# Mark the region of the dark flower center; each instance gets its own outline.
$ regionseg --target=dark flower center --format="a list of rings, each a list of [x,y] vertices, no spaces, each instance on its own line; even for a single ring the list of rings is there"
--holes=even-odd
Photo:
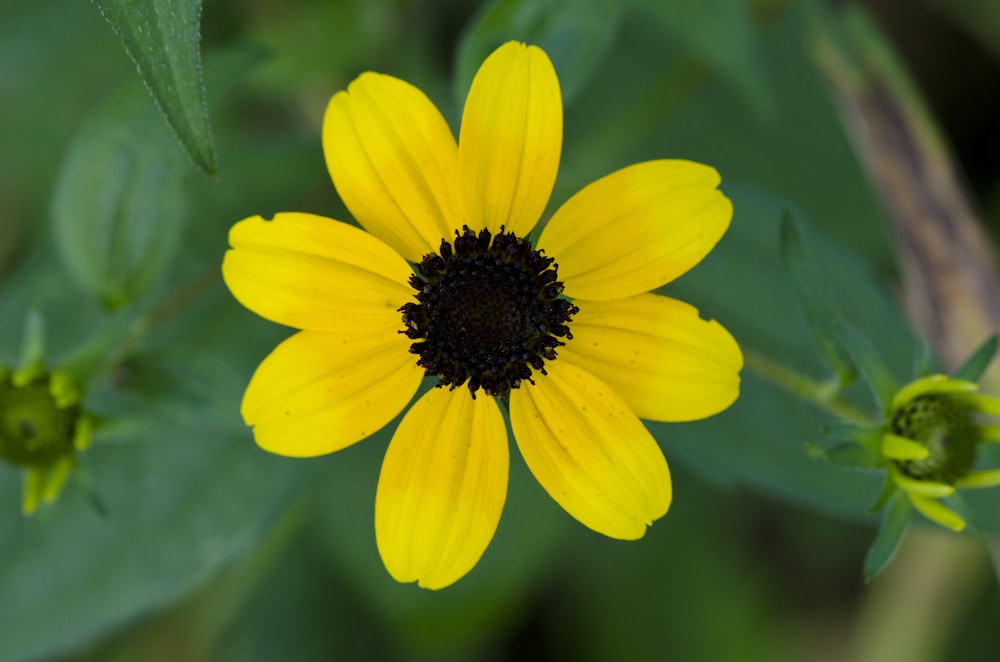
[[[968,473],[974,463],[979,435],[977,428],[966,405],[954,398],[932,395],[926,395],[915,399],[902,408],[896,411],[891,427],[894,433],[920,443],[929,451],[929,456],[922,460],[903,461],[897,462],[902,471],[913,478],[943,482],[949,484]]]
[[[430,376],[437,376],[440,384],[453,389],[467,382],[473,397],[480,387],[487,395],[505,397],[524,380],[532,382],[533,369],[545,374],[544,361],[556,359],[556,348],[564,344],[559,338],[572,339],[567,323],[579,309],[561,296],[563,287],[552,259],[533,249],[527,240],[503,231],[493,236],[486,228],[477,233],[465,226],[452,243],[442,240],[438,254],[428,254],[415,266],[416,272],[410,280],[418,302],[401,306],[405,335],[414,341],[409,351],[419,356],[417,363]]]

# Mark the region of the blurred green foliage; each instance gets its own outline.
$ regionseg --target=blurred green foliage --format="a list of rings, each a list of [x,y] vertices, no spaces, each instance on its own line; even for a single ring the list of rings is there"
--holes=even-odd
[[[846,320],[872,340],[897,379],[908,378],[917,347],[892,294],[893,263],[885,223],[808,48],[813,2],[687,2],[383,0],[206,3],[200,27],[206,97],[201,98],[200,64],[174,87],[158,84],[157,57],[126,45],[187,149],[217,180],[200,176],[137,81],[136,68],[119,41],[130,3],[103,3],[112,29],[93,5],[65,0],[7,0],[0,13],[0,364],[16,363],[24,318],[33,309],[45,317],[47,356],[54,366],[109,327],[125,329],[91,388],[87,407],[110,421],[81,460],[109,514],[102,518],[72,485],[56,507],[34,521],[21,519],[18,473],[0,465],[0,659],[358,659],[844,659],[852,644],[851,623],[862,597],[862,563],[876,523],[867,511],[881,478],[814,460],[804,449],[832,416],[782,389],[760,366],[774,366],[820,382],[834,375],[795,305],[795,291],[778,253],[782,210],[794,209],[815,270]],[[561,78],[566,108],[563,161],[550,210],[591,180],[635,161],[665,157],[699,160],[717,167],[736,210],[729,234],[700,266],[662,291],[691,302],[732,331],[749,357],[740,400],[726,413],[694,424],[650,424],[675,472],[675,504],[639,543],[609,541],[577,525],[548,499],[518,458],[513,458],[508,502],[495,539],[472,574],[437,594],[393,583],[379,561],[372,528],[377,471],[393,425],[343,453],[308,461],[271,456],[257,449],[239,417],[240,395],[257,364],[287,332],[244,311],[223,288],[218,270],[229,226],[249,215],[296,209],[351,220],[328,180],[320,147],[320,120],[328,98],[366,68],[397,75],[422,87],[457,130],[464,93],[482,57],[511,37],[538,43],[549,53]],[[982,533],[1000,534],[1000,513],[994,493],[968,495],[971,524]],[[996,635],[967,625],[955,632],[946,647],[974,659]],[[1000,606],[996,586],[969,597],[970,622],[988,622]],[[191,21],[179,33],[163,27],[162,43],[184,49],[191,67]],[[851,407],[870,406],[862,385],[843,393]],[[178,109],[195,108],[191,127],[179,126]],[[966,24],[975,2],[953,12]],[[150,2],[191,11],[197,3]]]

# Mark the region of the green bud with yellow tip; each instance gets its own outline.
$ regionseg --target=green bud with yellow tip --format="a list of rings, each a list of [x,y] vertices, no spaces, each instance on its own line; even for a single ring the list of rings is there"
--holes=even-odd
[[[36,363],[26,369],[15,372],[0,367],[0,460],[25,470],[25,477],[22,510],[27,515],[33,514],[41,503],[54,503],[77,465],[76,454],[88,445],[92,421],[81,405],[81,392],[67,375],[58,372],[49,373]]]

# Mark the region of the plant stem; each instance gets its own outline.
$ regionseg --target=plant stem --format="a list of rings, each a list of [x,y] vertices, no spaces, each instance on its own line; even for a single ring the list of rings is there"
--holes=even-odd
[[[743,347],[746,368],[765,380],[845,422],[862,426],[874,427],[879,423],[870,414],[838,397],[839,385],[838,380],[820,381],[809,377],[765,356]]]

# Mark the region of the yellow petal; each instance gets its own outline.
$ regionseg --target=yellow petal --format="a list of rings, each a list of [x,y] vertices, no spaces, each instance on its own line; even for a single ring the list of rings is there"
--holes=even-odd
[[[732,214],[732,204],[716,187],[721,179],[713,168],[688,161],[659,160],[629,166],[593,182],[571,198],[556,211],[539,238],[538,247],[555,259],[568,296],[594,300],[622,298],[652,290],[673,280],[693,267],[713,248],[728,228]]]
[[[510,394],[510,414],[512,429],[520,451],[533,474],[550,496],[571,515],[588,527],[613,538],[636,539],[643,535],[648,525],[666,513],[671,501],[671,479],[665,459],[654,439],[621,397],[595,376],[573,365],[557,359],[546,366],[549,375],[536,374],[534,387],[526,383]]]
[[[678,300],[651,294],[644,294],[632,298],[603,302],[575,300],[580,309],[569,326],[574,337],[558,350],[558,361],[564,360],[587,370],[611,386],[641,418],[665,421],[685,421],[703,418],[725,409],[739,396],[739,372],[743,364],[741,351],[731,335],[718,322],[701,320],[695,308]]]
[[[242,411],[245,422],[254,428],[254,438],[263,449],[280,455],[308,457],[334,452],[363,439],[382,428],[408,404],[419,386],[424,371],[415,365],[415,357],[408,352],[408,339],[392,330],[378,334],[300,332],[281,343],[260,365],[253,376],[244,397]]]
[[[442,238],[450,239],[462,223],[458,184],[458,151],[453,134],[437,108],[420,90],[401,80],[387,75],[365,72],[330,100],[323,122],[323,146],[327,165],[335,186],[344,203],[361,225],[413,262],[419,261],[426,253],[438,251]]]
[[[966,525],[964,520],[956,513],[939,501],[935,499],[908,492],[907,496],[912,505],[927,518],[947,528],[957,532],[963,530]]]
[[[438,589],[452,584],[474,567],[494,535],[506,497],[509,466],[509,454],[505,424],[495,400],[481,395],[473,401],[466,389],[448,390],[436,387],[424,395],[404,417],[392,439],[383,462],[376,495],[375,514],[376,537],[380,554],[389,573],[399,582],[418,582],[422,588]]]
[[[889,433],[882,435],[880,451],[883,456],[891,459],[902,460],[917,460],[926,459],[930,454],[928,449],[919,443],[905,437]]]
[[[270,320],[296,328],[330,332],[365,331],[377,333],[388,327],[401,328],[399,307],[411,299],[413,292],[407,282],[413,271],[392,248],[360,229],[328,218],[302,213],[281,213],[268,222],[257,215],[235,224],[228,235],[232,249],[225,254],[222,276],[235,298],[252,311]]]
[[[462,190],[467,221],[475,228],[485,227],[496,233],[501,225],[520,236],[526,235],[538,221],[548,202],[557,175],[562,139],[562,104],[558,79],[548,56],[539,48],[509,41],[493,52],[481,66],[474,79],[464,108],[459,143]]]

